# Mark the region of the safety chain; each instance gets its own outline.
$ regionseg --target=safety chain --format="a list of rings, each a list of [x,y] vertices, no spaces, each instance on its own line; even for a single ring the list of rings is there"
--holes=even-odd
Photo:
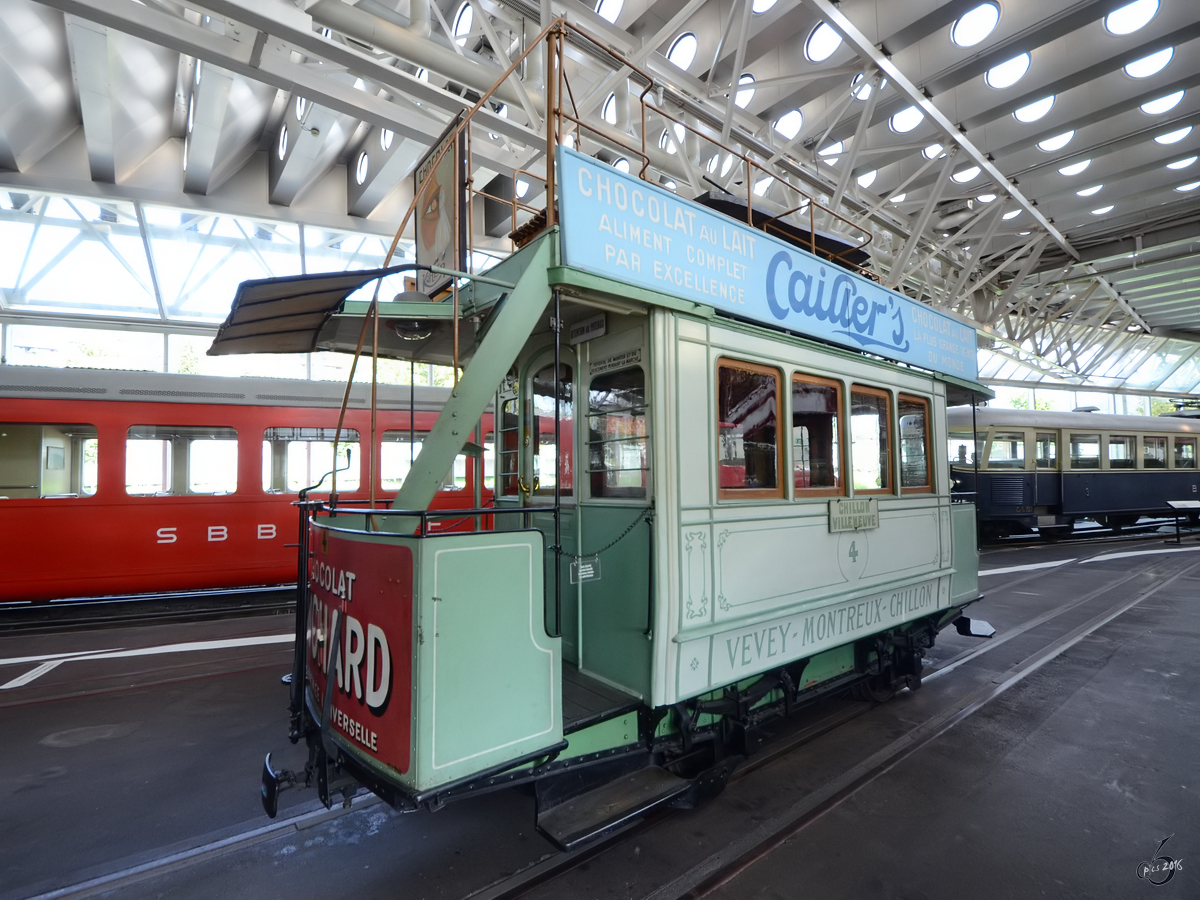
[[[649,522],[653,516],[654,508],[653,504],[642,511],[624,530],[621,534],[603,548],[589,553],[573,554],[558,546],[552,546],[547,549],[558,552],[564,557],[575,561],[600,555],[609,550],[626,537],[640,522],[645,521]]]

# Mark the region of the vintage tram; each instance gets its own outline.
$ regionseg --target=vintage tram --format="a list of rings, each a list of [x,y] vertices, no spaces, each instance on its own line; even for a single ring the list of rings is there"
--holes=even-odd
[[[1090,519],[1118,531],[1136,523],[1141,516],[1187,516],[1194,522],[1200,510],[1200,472],[1197,468],[1197,443],[1200,438],[1200,426],[1194,418],[1171,416],[1128,416],[1079,411],[1070,412],[962,407],[947,410],[948,446],[955,491],[975,497],[981,531],[986,537],[1036,532],[1049,539],[1070,533],[1080,519]]]
[[[309,577],[298,598],[291,737],[310,748],[304,771],[277,770],[268,755],[262,778],[263,807],[274,816],[281,788],[314,785],[327,805],[363,784],[397,809],[417,809],[511,785],[534,784],[541,832],[569,848],[657,805],[689,803],[719,788],[739,760],[755,749],[771,719],[830,691],[861,684],[877,698],[920,683],[923,654],[944,627],[985,635],[991,630],[962,614],[978,597],[974,506],[952,498],[945,445],[945,406],[991,396],[975,378],[975,331],[794,243],[703,207],[560,145],[556,154],[557,223],[527,234],[520,249],[479,278],[458,272],[454,301],[420,303],[411,292],[369,305],[344,299],[348,291],[394,270],[369,271],[353,284],[326,276],[244,283],[211,353],[290,342],[289,303],[335,302],[314,328],[313,343],[351,346],[375,324],[376,352],[446,360],[450,315],[460,315],[452,345],[463,372],[388,513],[326,503],[309,505],[302,564]],[[486,406],[495,402],[496,501],[470,533],[436,533],[428,505]],[[282,324],[272,333],[271,303]]]
[[[294,502],[305,487],[322,498],[330,492],[335,459],[333,448],[345,386],[335,383],[262,378],[216,378],[158,373],[4,366],[0,378],[0,507],[8,524],[5,556],[22,564],[10,568],[0,588],[0,603],[15,604],[71,599],[294,585],[296,579]],[[449,392],[442,388],[379,387],[376,491],[396,490]],[[364,436],[370,435],[370,385],[359,384],[351,391],[337,455],[338,490],[344,502],[368,502],[371,467]],[[436,509],[473,508],[490,501],[490,467],[478,477],[460,454],[431,502]],[[451,518],[441,527],[461,527]],[[490,412],[482,421],[490,432]]]

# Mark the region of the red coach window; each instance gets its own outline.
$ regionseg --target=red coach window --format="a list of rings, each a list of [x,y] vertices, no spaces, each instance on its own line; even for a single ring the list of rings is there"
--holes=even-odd
[[[98,449],[97,431],[95,426],[76,424],[22,423],[0,423],[0,499],[75,498],[96,493]]]

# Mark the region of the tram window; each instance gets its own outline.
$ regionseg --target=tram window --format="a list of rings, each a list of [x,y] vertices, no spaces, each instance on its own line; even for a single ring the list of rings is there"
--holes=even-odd
[[[992,435],[987,464],[989,468],[1018,469],[1024,468],[1024,444],[1025,438],[1023,432],[994,432]]]
[[[500,416],[500,446],[498,452],[499,484],[499,494],[503,496],[516,496],[518,492],[519,428],[518,401],[513,398],[502,402]]]
[[[295,493],[321,482],[316,491],[324,493],[331,491],[334,464],[333,443],[337,433],[337,428],[305,427],[275,427],[265,429],[263,443],[263,490],[272,493]],[[360,448],[358,431],[350,429],[342,429],[338,443],[337,466],[337,486],[339,493],[357,490],[360,484]]]
[[[840,494],[844,492],[842,477],[840,412],[841,406],[841,386],[836,382],[796,374],[792,384],[792,406],[793,482],[795,490],[810,495]]]
[[[857,492],[890,491],[890,456],[889,425],[890,419],[889,396],[885,391],[854,385],[851,400],[851,456],[853,464],[853,485]]]
[[[215,426],[170,426],[136,425],[129,428],[126,445],[126,491],[132,495],[232,494],[237,488],[237,432],[234,428]]]
[[[1154,468],[1166,468],[1166,437],[1158,437],[1148,436],[1143,438],[1143,467],[1147,469]]]
[[[96,490],[98,449],[97,431],[95,426],[76,424],[16,423],[0,423],[0,499],[71,498],[94,494]]]
[[[399,490],[408,474],[414,461],[419,454],[426,434],[417,432],[410,441],[410,432],[406,431],[385,431],[381,438],[379,462],[381,485],[384,490]],[[458,490],[465,489],[467,484],[467,458],[465,454],[458,454],[439,490]]]
[[[903,492],[929,492],[932,486],[927,448],[928,444],[928,405],[925,400],[901,395],[898,400],[901,460],[901,487]]]
[[[1070,464],[1073,469],[1100,468],[1100,438],[1098,434],[1070,434]]]
[[[1057,435],[1053,433],[1036,433],[1035,449],[1036,467],[1040,469],[1057,469]]]
[[[640,367],[598,375],[592,379],[588,392],[589,462],[590,489],[592,497],[646,497],[648,474],[645,375]]]
[[[1174,441],[1174,460],[1175,468],[1196,469],[1196,438],[1190,437],[1186,438],[1176,437]]]
[[[1113,435],[1108,438],[1108,459],[1110,468],[1136,468],[1136,436],[1123,436]]]
[[[533,419],[534,441],[533,474],[534,481],[533,492],[539,495],[554,495],[556,476],[561,495],[570,495],[573,491],[573,424],[574,416],[572,367],[561,364],[558,379],[554,379],[554,365],[549,365],[533,376]],[[555,445],[555,419],[556,397],[560,431],[563,442],[562,450]],[[556,456],[558,460],[558,471],[554,470]]]
[[[783,494],[779,471],[778,422],[780,378],[775,370],[746,363],[720,361],[718,367],[718,484],[720,496],[727,498],[756,496],[780,498]]]

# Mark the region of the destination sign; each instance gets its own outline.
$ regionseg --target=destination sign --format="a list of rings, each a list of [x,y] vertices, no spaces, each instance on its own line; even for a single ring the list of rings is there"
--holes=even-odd
[[[879,527],[878,498],[872,498],[835,499],[829,500],[829,529],[831,533],[871,529]]]
[[[727,311],[748,319],[968,380],[977,379],[976,333],[973,328],[832,263],[820,259],[785,242],[566,147],[558,147],[563,262],[569,266]]]

